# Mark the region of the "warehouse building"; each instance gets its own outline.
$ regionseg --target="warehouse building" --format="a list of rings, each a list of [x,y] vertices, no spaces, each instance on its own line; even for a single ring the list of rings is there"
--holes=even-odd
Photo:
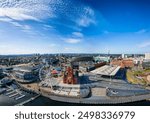
[[[39,79],[39,70],[38,66],[20,66],[22,67],[18,67],[14,68],[14,76],[16,79],[17,80],[20,82],[24,83],[28,83],[36,81]]]
[[[106,76],[104,77],[108,76],[106,77],[111,77],[115,76],[118,71],[119,71],[121,67],[119,66],[114,66],[107,65],[103,66],[92,71],[90,72],[97,75]]]

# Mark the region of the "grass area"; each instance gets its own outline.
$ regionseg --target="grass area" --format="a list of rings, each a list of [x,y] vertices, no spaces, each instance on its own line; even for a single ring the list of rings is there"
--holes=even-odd
[[[136,76],[141,75],[145,75],[149,73],[150,75],[150,69],[145,69],[143,70],[131,71],[135,74],[133,75],[138,75]]]
[[[133,84],[139,84],[146,85],[147,83],[145,79],[141,78],[137,78],[136,76],[141,76],[139,75],[146,73],[143,71],[137,71],[127,70],[126,76],[128,81]]]
[[[144,72],[146,72],[150,73],[150,69],[145,69]]]

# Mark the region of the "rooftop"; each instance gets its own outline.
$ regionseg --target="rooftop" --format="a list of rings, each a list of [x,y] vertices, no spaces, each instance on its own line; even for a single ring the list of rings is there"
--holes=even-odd
[[[21,66],[19,67],[15,67],[14,70],[15,71],[28,72],[30,72],[35,70],[39,67],[35,66]]]
[[[121,66],[114,66],[107,65],[103,66],[92,71],[91,72],[95,74],[105,75],[108,76],[112,76],[117,75],[115,74],[119,71],[120,67]]]

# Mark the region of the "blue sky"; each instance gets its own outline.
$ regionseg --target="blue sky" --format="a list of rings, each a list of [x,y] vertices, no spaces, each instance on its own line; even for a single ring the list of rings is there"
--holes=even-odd
[[[49,53],[108,53],[109,50],[111,54],[112,53],[141,53],[150,52],[150,0],[0,0],[0,55],[5,54],[19,54],[42,53],[40,54]]]

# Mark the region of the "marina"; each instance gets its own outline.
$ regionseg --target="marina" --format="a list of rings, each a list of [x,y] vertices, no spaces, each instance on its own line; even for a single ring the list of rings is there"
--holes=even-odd
[[[26,100],[28,100],[32,98],[34,98],[31,100],[30,101],[32,101],[36,96],[37,98],[37,94],[26,90],[20,89],[22,88],[15,83],[13,83],[11,84],[6,86],[2,88],[0,88],[1,93],[0,94],[0,106],[9,106],[21,104],[25,104],[25,103],[30,102]],[[16,85],[16,88],[12,88],[14,87],[11,85]],[[1,91],[2,90],[4,91]]]
[[[20,106],[27,105],[31,104],[40,98],[45,97],[46,99],[46,105],[50,105],[52,103],[47,103],[47,101],[54,102],[66,103],[66,105],[72,104],[81,105],[113,105],[128,104],[141,101],[148,100],[150,99],[150,90],[148,85],[137,84],[133,84],[128,81],[126,75],[127,72],[131,67],[135,69],[137,66],[133,67],[131,60],[124,62],[124,66],[126,65],[129,67],[122,68],[122,66],[116,65],[116,61],[111,63],[103,62],[95,62],[93,56],[86,56],[72,57],[72,55],[64,65],[64,61],[59,58],[57,62],[55,63],[50,62],[48,66],[40,62],[32,64],[30,63],[21,65],[17,65],[12,66],[12,69],[3,69],[6,77],[0,80],[1,85],[0,92],[0,97],[3,98],[0,103],[1,106],[6,100],[6,105],[13,105]],[[45,104],[45,102],[41,102],[41,106]]]

